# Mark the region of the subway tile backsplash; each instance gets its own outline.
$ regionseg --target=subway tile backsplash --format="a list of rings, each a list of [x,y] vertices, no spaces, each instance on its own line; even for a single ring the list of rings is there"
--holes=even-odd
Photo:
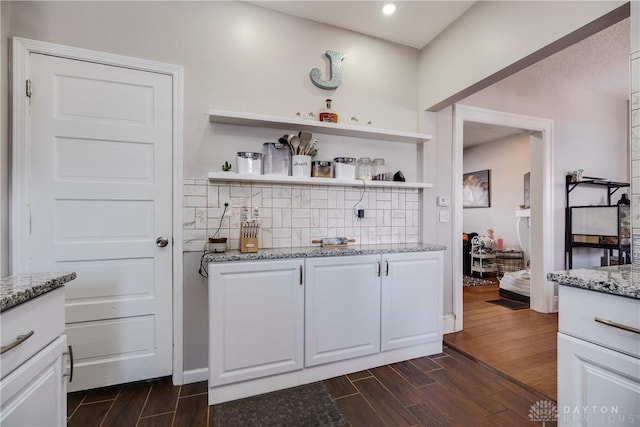
[[[420,241],[420,202],[418,189],[388,188],[367,188],[363,193],[362,188],[319,185],[282,185],[278,184],[210,182],[204,179],[185,179],[183,213],[184,251],[201,251],[208,237],[212,237],[217,232],[217,237],[227,237],[229,249],[237,249],[239,245],[239,227],[242,209],[247,206],[251,217],[256,209],[261,225],[259,241],[260,248],[282,248],[311,246],[311,240],[326,237],[344,237],[355,238],[357,244],[415,243]],[[365,217],[359,220],[355,214],[355,209],[365,209]],[[228,214],[222,217],[225,202],[229,203]]]

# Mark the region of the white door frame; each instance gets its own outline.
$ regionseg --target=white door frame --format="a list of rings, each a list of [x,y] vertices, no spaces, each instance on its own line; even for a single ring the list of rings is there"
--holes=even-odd
[[[453,128],[453,165],[452,188],[453,218],[452,254],[461,254],[463,249],[461,236],[463,232],[462,186],[463,164],[463,121],[470,121],[487,124],[512,127],[535,133],[540,132],[542,136],[542,146],[532,151],[531,164],[540,164],[541,182],[531,182],[532,202],[536,199],[535,191],[541,203],[532,207],[532,229],[543,230],[531,238],[531,258],[542,261],[531,265],[532,283],[531,308],[536,311],[547,313],[555,311],[554,284],[546,279],[547,272],[553,271],[554,260],[553,217],[554,206],[553,145],[553,120],[502,112],[455,104],[453,112],[454,119]],[[455,316],[454,331],[462,330],[463,307],[462,284],[463,260],[460,256],[452,256],[453,310]]]
[[[12,51],[13,64],[12,71],[12,161],[10,254],[12,275],[28,272],[28,251],[30,186],[28,180],[30,173],[30,155],[29,108],[28,97],[13,95],[24,94],[26,82],[30,75],[28,58],[31,53],[36,53],[168,75],[172,77],[173,153],[173,182],[172,213],[173,239],[172,252],[173,274],[172,280],[173,298],[173,384],[183,384],[183,302],[182,223],[183,153],[182,149],[183,131],[183,67],[175,65],[67,46],[21,38],[13,38]]]

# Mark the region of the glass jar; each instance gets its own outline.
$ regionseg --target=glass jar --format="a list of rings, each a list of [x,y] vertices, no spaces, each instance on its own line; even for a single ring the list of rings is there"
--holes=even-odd
[[[362,157],[358,159],[356,165],[356,179],[371,180],[371,159],[368,157]]]
[[[376,158],[372,160],[371,169],[372,179],[382,181],[386,180],[386,169],[385,160],[382,158]]]
[[[313,161],[312,163],[311,176],[314,177],[333,178],[332,162],[328,161]]]

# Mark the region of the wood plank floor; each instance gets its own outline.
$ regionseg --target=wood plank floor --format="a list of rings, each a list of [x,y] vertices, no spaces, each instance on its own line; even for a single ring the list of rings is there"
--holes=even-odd
[[[324,381],[327,388],[352,427],[367,426],[531,426],[529,415],[532,405],[539,401],[546,400],[544,396],[522,386],[450,348],[446,348],[442,354],[415,359],[334,378]],[[68,426],[113,426],[124,427],[173,426],[186,427],[211,426],[215,406],[207,407],[207,382],[178,386],[173,386],[169,377],[158,380],[68,394]],[[556,425],[547,421],[546,426]]]
[[[529,309],[512,310],[489,303],[485,301],[500,298],[497,285],[465,287],[463,291],[463,332],[444,335],[444,343],[510,376],[554,400],[557,400],[557,341],[558,319],[557,313],[547,314],[539,313]]]

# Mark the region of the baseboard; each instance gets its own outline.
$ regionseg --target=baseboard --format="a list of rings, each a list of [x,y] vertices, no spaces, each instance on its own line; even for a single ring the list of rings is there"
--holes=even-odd
[[[443,334],[446,334],[455,332],[455,316],[452,314],[448,314],[443,316]]]
[[[202,381],[208,381],[208,368],[199,368],[201,369],[185,370],[183,374],[183,384],[187,384],[194,383]]]

